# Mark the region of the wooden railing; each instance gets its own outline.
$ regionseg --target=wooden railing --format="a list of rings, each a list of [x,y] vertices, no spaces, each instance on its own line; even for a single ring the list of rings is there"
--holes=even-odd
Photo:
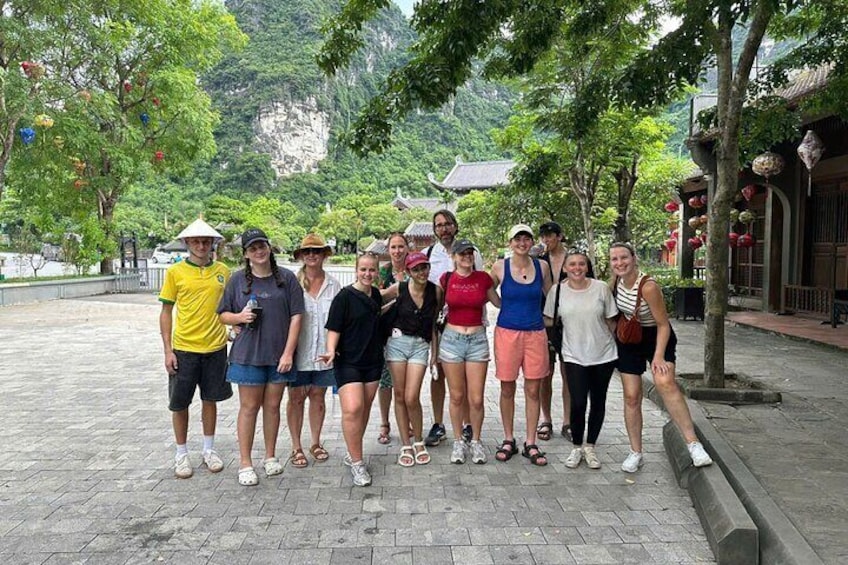
[[[783,310],[820,315],[829,319],[832,313],[834,290],[829,288],[819,287],[813,287],[794,285],[785,285],[783,292]]]

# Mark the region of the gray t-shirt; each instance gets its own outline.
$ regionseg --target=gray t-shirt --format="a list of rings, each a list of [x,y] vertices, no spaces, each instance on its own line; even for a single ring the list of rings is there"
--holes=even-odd
[[[304,312],[303,289],[298,283],[295,275],[287,269],[279,268],[279,274],[283,282],[280,287],[273,276],[262,278],[254,277],[250,293],[246,293],[247,281],[243,270],[234,273],[228,282],[217,310],[219,314],[223,312],[239,313],[244,308],[251,294],[255,294],[259,304],[263,309],[258,327],[252,328],[244,326],[232,345],[229,357],[230,363],[258,366],[277,365],[287,343],[291,318]]]
[[[567,279],[560,284],[559,315],[563,322],[562,359],[566,362],[574,363],[584,366],[591,366],[606,363],[617,359],[617,349],[614,337],[606,323],[606,319],[615,317],[618,313],[614,298],[607,284],[594,279],[589,279],[590,284],[586,289],[578,290],[570,288]],[[554,284],[548,292],[543,315],[553,319],[556,288]]]

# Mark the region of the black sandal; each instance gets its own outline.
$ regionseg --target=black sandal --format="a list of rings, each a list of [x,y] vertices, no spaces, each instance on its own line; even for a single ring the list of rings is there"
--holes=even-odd
[[[552,426],[552,422],[543,422],[538,425],[536,430],[537,438],[544,441],[547,441],[551,439],[553,430]]]
[[[529,458],[532,464],[538,466],[543,466],[547,465],[547,460],[544,452],[539,449],[537,445],[533,444],[529,445],[525,443],[522,453],[522,457]]]
[[[518,453],[515,439],[509,440],[504,439],[502,443],[500,448],[496,450],[495,458],[499,461],[506,462],[510,460],[514,455]]]

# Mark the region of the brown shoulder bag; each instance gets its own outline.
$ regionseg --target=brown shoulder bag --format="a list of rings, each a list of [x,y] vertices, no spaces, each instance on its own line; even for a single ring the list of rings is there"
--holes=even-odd
[[[628,319],[623,313],[618,319],[616,327],[616,338],[620,343],[627,344],[635,344],[640,342],[642,338],[642,328],[638,314],[640,308],[642,297],[642,287],[649,278],[647,275],[642,277],[637,289],[637,294],[633,316]]]

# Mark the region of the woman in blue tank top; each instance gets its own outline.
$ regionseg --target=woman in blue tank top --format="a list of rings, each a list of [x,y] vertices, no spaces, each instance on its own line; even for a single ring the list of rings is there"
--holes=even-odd
[[[548,464],[545,455],[536,445],[536,433],[540,412],[540,384],[549,371],[549,354],[541,304],[551,284],[551,273],[548,265],[530,257],[529,253],[534,243],[532,227],[520,223],[509,230],[509,244],[513,254],[511,258],[497,261],[493,268],[492,275],[496,288],[499,284],[502,303],[495,330],[494,344],[496,375],[501,384],[500,408],[504,432],[504,439],[496,453],[496,459],[506,462],[518,452],[514,432],[515,393],[519,372],[523,372],[526,416],[526,440],[521,454],[535,465],[542,466]]]

